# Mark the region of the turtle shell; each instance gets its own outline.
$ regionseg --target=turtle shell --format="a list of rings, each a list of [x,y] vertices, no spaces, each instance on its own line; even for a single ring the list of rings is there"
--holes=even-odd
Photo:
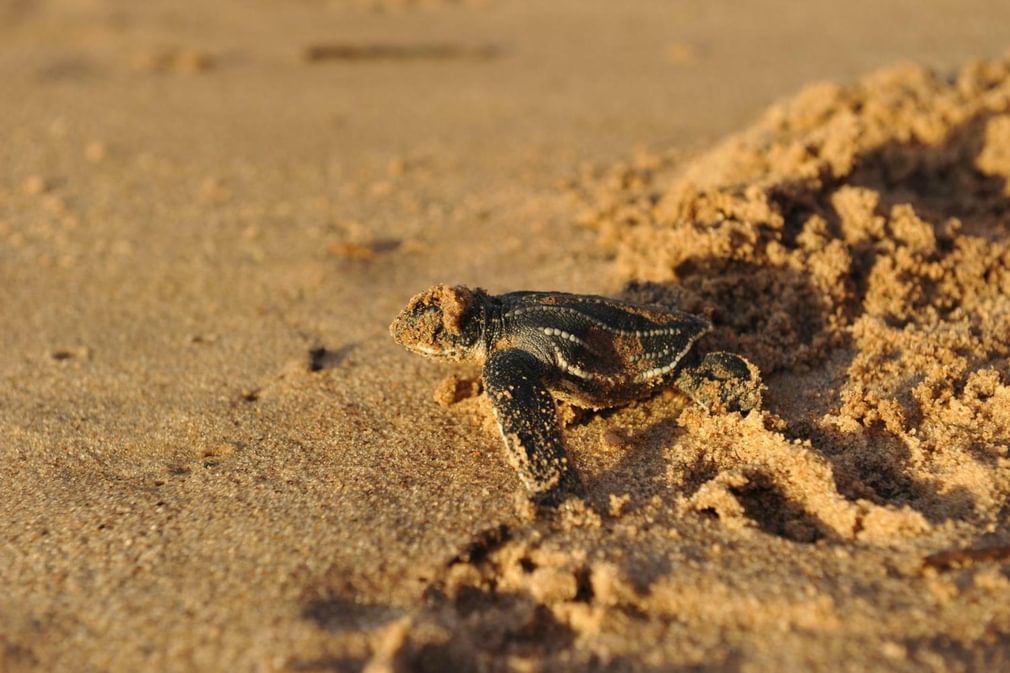
[[[547,367],[546,383],[556,395],[580,406],[599,408],[621,404],[649,393],[652,389],[669,381],[697,340],[712,327],[705,318],[666,307],[639,304],[596,296],[549,292],[516,292],[499,296],[503,309],[503,326],[514,344],[537,355]]]

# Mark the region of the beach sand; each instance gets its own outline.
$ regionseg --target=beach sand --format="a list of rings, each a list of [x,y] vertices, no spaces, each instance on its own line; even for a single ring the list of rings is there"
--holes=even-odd
[[[1006,3],[796,3],[445,1],[149,2],[0,0],[0,671],[989,671],[1010,669],[1010,63]],[[525,501],[472,368],[437,363],[406,353],[389,338],[388,324],[411,295],[440,281],[488,288],[588,292],[674,305],[708,316],[716,327],[698,347],[739,351],[763,370],[765,407],[748,415],[706,413],[673,391],[612,411],[563,410],[570,453],[589,496],[537,514]]]

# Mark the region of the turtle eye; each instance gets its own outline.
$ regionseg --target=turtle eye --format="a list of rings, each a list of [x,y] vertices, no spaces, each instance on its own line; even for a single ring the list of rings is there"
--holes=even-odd
[[[432,344],[446,344],[451,342],[451,336],[445,328],[442,318],[442,311],[440,307],[436,306],[429,306],[424,311],[420,317],[430,331]]]

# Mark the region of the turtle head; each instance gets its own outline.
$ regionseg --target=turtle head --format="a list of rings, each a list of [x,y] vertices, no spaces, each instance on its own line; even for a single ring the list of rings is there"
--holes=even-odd
[[[455,286],[437,285],[413,297],[390,326],[390,332],[395,341],[411,351],[425,355],[461,360],[478,355],[483,346],[483,336],[488,295],[484,290]]]

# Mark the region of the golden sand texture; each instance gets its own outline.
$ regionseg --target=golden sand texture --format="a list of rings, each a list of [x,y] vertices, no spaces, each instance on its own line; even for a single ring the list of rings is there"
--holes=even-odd
[[[586,0],[191,2],[176,0],[0,0],[0,672],[561,671],[993,671],[1010,669],[1006,440],[1006,63],[973,64],[955,78],[908,66],[850,85],[819,85],[772,109],[760,123],[687,162],[686,148],[706,146],[811,79],[843,80],[905,57],[946,71],[974,56],[1004,51],[1010,6],[996,0],[902,3],[766,0],[744,3]],[[589,496],[549,517],[525,505],[476,371],[411,356],[390,338],[387,326],[413,294],[439,283],[507,290],[556,290],[653,298],[708,315],[717,328],[698,348],[738,350],[762,366],[768,390],[761,414],[709,414],[673,392],[598,413],[562,405],[566,439]],[[592,177],[640,142],[659,149]]]

